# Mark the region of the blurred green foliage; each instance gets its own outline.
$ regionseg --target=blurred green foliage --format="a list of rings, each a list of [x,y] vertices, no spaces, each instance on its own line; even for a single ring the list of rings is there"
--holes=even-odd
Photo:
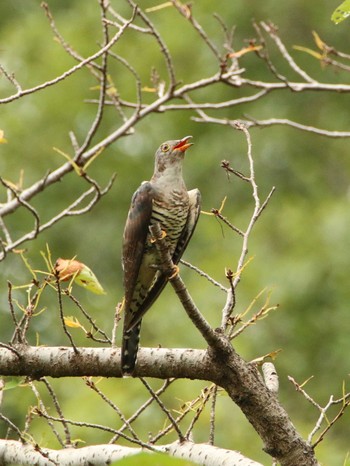
[[[242,312],[264,287],[273,288],[272,302],[280,304],[279,310],[241,335],[234,344],[241,355],[248,360],[281,348],[276,364],[280,379],[280,398],[300,432],[306,436],[315,424],[318,413],[297,394],[286,378],[291,374],[299,383],[314,375],[306,387],[316,400],[325,405],[331,393],[340,398],[344,379],[348,387],[350,343],[349,288],[350,251],[349,176],[350,172],[349,141],[329,139],[281,126],[251,131],[256,175],[262,200],[274,185],[277,191],[253,231],[249,245],[249,256],[254,258],[245,271],[237,292],[237,312]],[[152,176],[154,150],[165,140],[193,134],[195,145],[188,153],[184,169],[188,188],[198,187],[202,194],[204,211],[219,207],[224,197],[228,196],[223,214],[238,227],[244,230],[254,209],[249,185],[224,173],[219,163],[226,158],[234,169],[248,173],[245,136],[227,127],[201,124],[193,121],[189,112],[178,111],[153,114],[138,124],[133,135],[119,140],[105,151],[88,171],[104,186],[113,171],[117,173],[117,181],[109,194],[87,215],[63,220],[31,242],[26,243],[26,255],[35,269],[45,267],[39,252],[49,244],[53,257],[77,257],[92,269],[107,292],[107,296],[92,296],[79,289],[74,292],[102,328],[111,333],[115,305],[123,296],[120,257],[122,232],[131,196],[142,180]],[[4,130],[8,144],[0,146],[0,175],[17,183],[23,169],[23,184],[26,188],[65,161],[52,148],[72,154],[68,133],[72,130],[81,142],[95,114],[95,106],[85,100],[97,98],[96,82],[87,70],[82,70],[59,84],[1,107],[0,129]],[[212,2],[205,0],[193,2],[193,13],[219,48],[224,38],[219,23],[211,14],[216,11],[228,26],[235,25],[234,46],[239,51],[255,34],[251,21],[269,19],[279,27],[279,34],[290,50],[294,44],[314,47],[311,31],[315,30],[326,43],[348,53],[349,33],[347,28],[333,25],[329,19],[333,6],[296,0],[290,2],[258,1]],[[0,3],[0,62],[27,88],[53,78],[75,64],[55,40],[39,0],[14,0]],[[240,119],[247,113],[255,118],[288,118],[304,124],[335,130],[348,130],[349,95],[323,92],[295,93],[275,92],[256,102],[216,112],[216,116]],[[215,59],[186,22],[170,7],[149,14],[171,51],[179,80],[187,82],[209,76],[217,71]],[[225,266],[235,270],[241,247],[241,240],[213,217],[203,215],[184,258],[225,284]],[[169,287],[143,321],[142,346],[205,347],[204,341],[191,325]],[[84,57],[95,52],[102,39],[98,5],[96,1],[51,0],[49,4],[59,30],[68,42]],[[218,446],[236,449],[260,461],[267,461],[259,438],[226,396],[218,399],[216,438]],[[54,380],[53,384],[59,395],[63,411],[68,418],[116,426],[116,416],[79,380]],[[164,80],[167,71],[154,43],[130,31],[118,45],[118,53],[129,59],[145,83],[151,86],[150,74],[153,66]],[[8,341],[13,333],[7,301],[7,279],[17,286],[32,280],[19,255],[11,253],[0,266],[0,341]],[[69,344],[61,328],[55,292],[47,289],[40,304],[47,309],[34,320],[30,343],[50,345]],[[88,186],[73,173],[32,201],[33,205],[48,218],[74,200]],[[219,326],[225,295],[182,266],[182,275],[198,306],[213,326]],[[317,449],[320,462],[329,466],[343,464],[349,447],[349,415],[348,411]],[[103,389],[129,416],[148,397],[138,380],[105,380],[100,382]],[[21,428],[24,424],[23,412],[37,401],[28,387],[19,387],[4,394],[3,411]],[[311,75],[322,82],[350,82],[348,73],[321,66],[317,60],[300,52],[292,51],[294,58]],[[177,381],[165,394],[164,399],[173,410],[197,395],[205,384],[197,382]],[[111,77],[121,97],[128,100],[136,97],[132,75],[115,62],[111,70]],[[138,432],[155,432],[164,421],[164,414],[154,408],[137,423]],[[251,53],[240,60],[252,79],[274,79]],[[198,95],[205,101],[240,97],[240,89],[217,86]],[[5,220],[18,234],[26,232],[33,219],[26,211]],[[115,111],[107,108],[96,142],[119,125]],[[109,441],[106,433],[73,428],[74,436],[93,443]],[[40,444],[58,447],[57,442],[40,421],[35,421],[34,432]],[[197,425],[195,440],[205,442],[208,438],[209,410]],[[9,95],[14,90],[2,75],[0,79],[0,96]],[[90,345],[82,331],[71,329],[77,345]],[[77,315],[77,308],[67,298],[64,303],[65,315]],[[276,52],[271,57],[282,73],[288,69]],[[22,303],[26,303],[26,291],[17,289],[13,294]],[[129,9],[124,2],[112,1],[113,6],[128,14]],[[140,1],[142,8],[154,6],[157,1]],[[0,436],[4,437],[6,428],[0,425]],[[145,101],[153,97],[144,94]]]
[[[349,0],[346,0],[340,4],[332,14],[331,18],[334,23],[338,24],[347,18],[350,14],[350,4]]]
[[[145,466],[193,466],[194,463],[176,458],[176,459],[168,456],[164,454],[154,454],[150,455],[146,453],[142,453],[137,455],[123,459],[112,464],[112,466],[136,466],[141,464]]]

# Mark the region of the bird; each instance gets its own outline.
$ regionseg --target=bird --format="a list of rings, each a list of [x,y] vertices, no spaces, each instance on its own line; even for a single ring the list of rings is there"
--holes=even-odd
[[[124,230],[122,250],[122,259],[124,294],[123,310],[124,316],[121,356],[121,370],[123,376],[132,376],[134,372],[137,358],[141,323],[144,315],[161,293],[168,281],[166,274],[160,270],[160,259],[158,251],[150,231],[150,227],[158,223],[164,236],[172,260],[175,265],[179,262],[191,238],[197,224],[200,211],[201,195],[198,189],[187,191],[183,178],[182,171],[183,162],[186,150],[193,145],[190,140],[193,136],[187,136],[181,139],[164,142],[156,151],[154,171],[150,181],[144,181],[133,195]]]

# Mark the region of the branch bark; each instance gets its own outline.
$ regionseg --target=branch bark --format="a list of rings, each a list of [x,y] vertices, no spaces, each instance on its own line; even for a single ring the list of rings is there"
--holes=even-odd
[[[38,449],[38,445],[23,444],[18,441],[0,439],[0,464],[14,464],[44,466],[49,466],[58,465],[63,466],[80,465],[101,466],[127,457],[132,456],[145,452],[152,454],[151,450],[114,445],[94,445],[77,449],[69,448],[58,450],[43,448]],[[197,444],[187,441],[182,443],[176,442],[172,444],[152,448],[157,452],[165,453],[171,456],[194,461],[206,466],[262,466],[261,464],[247,458],[238,452],[224,449],[205,444]]]

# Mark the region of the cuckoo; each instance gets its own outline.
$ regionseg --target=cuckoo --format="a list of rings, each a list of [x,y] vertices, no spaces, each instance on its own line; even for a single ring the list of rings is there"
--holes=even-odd
[[[187,191],[182,174],[183,161],[186,150],[193,144],[189,142],[191,135],[178,140],[173,140],[163,143],[156,152],[154,173],[150,181],[144,181],[133,195],[125,227],[123,239],[122,261],[124,277],[124,321],[122,347],[121,366],[123,375],[132,375],[135,367],[139,343],[139,337],[142,318],[157,298],[167,283],[167,276],[161,271],[159,254],[150,232],[150,226],[158,223],[165,237],[166,243],[174,264],[178,263],[188,244],[196,226],[200,210],[200,192],[196,189]]]

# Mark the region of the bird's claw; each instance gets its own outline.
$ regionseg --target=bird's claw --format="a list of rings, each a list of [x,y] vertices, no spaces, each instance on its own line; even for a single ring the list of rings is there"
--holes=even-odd
[[[173,279],[174,278],[178,275],[180,270],[178,266],[177,265],[173,265],[175,266],[173,267],[171,275],[169,276],[169,280]]]
[[[163,240],[167,235],[166,231],[165,230],[161,230],[161,236],[158,240],[158,238],[151,237],[150,239],[150,243],[152,244],[159,240]]]

